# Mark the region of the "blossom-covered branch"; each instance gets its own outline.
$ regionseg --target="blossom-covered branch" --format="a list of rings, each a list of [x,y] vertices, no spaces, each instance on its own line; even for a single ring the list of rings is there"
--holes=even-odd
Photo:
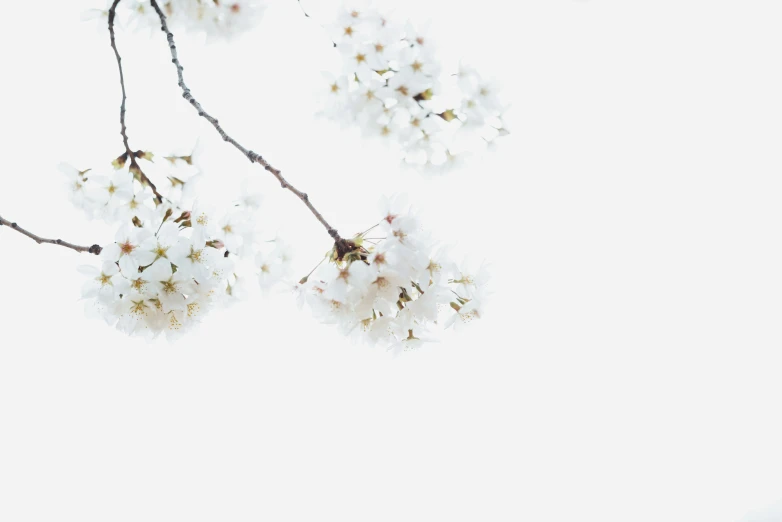
[[[183,67],[179,61],[173,35],[168,28],[165,15],[155,0],[151,0],[151,4],[159,16],[161,24],[161,29],[166,35],[172,58],[177,70],[178,78],[178,84],[183,92],[183,97],[197,110],[198,114],[211,123],[221,136],[223,140],[231,144],[245,155],[251,162],[260,164],[266,170],[276,177],[283,188],[291,191],[306,205],[335,241],[338,250],[346,250],[351,248],[348,241],[341,238],[336,229],[332,227],[312,204],[307,194],[297,189],[284,178],[280,170],[272,166],[260,155],[246,148],[228,135],[220,125],[217,119],[206,112],[201,105],[193,96],[190,90],[185,83],[183,76]]]
[[[166,176],[172,186],[160,195],[139,170],[137,160],[152,161],[153,153],[130,150],[124,118],[126,97],[121,60],[114,41],[115,11],[121,0],[109,0],[110,8],[105,12],[119,69],[122,91],[121,124],[125,153],[114,161],[114,173],[108,176],[62,164],[60,168],[68,178],[71,200],[91,217],[121,223],[113,242],[100,249],[102,265],[79,267],[87,278],[82,291],[86,310],[128,334],[152,338],[162,333],[173,339],[192,329],[213,306],[228,305],[246,294],[247,271],[254,265],[263,292],[280,282],[297,292],[299,305],[307,304],[322,323],[334,324],[353,339],[402,351],[436,339],[434,331],[461,325],[482,317],[489,290],[486,265],[454,262],[447,246],[438,243],[424,228],[403,195],[383,199],[380,214],[365,231],[343,238],[311,203],[307,194],[293,187],[274,166],[227,134],[216,118],[206,112],[187,87],[167,17],[185,8],[187,0],[147,0],[128,4],[148,21],[158,22],[166,37],[183,96],[216,131],[253,163],[258,163],[308,207],[334,240],[334,245],[307,275],[294,283],[289,274],[291,250],[279,237],[263,241],[255,227],[259,196],[245,189],[221,219],[204,199],[196,199],[193,187],[200,174],[189,172],[198,165],[196,152],[164,156],[176,171]],[[400,56],[409,54],[424,72],[422,49],[423,39],[406,30],[403,38],[394,45]],[[425,136],[436,135],[424,122],[449,121],[449,113],[432,109],[418,121]],[[403,105],[407,96],[422,107],[428,100],[413,94],[431,90],[403,86],[394,90],[404,97],[396,102]],[[360,32],[353,20],[362,14],[352,9],[347,14],[351,38]],[[218,11],[224,4],[197,3],[207,11]],[[411,79],[411,74],[396,67],[394,79]],[[366,29],[385,31],[382,24],[364,24]],[[386,78],[385,91],[389,91],[392,78]],[[362,74],[353,70],[353,77],[361,80]],[[397,106],[392,104],[384,108],[390,111]]]
[[[125,120],[126,106],[126,91],[124,81],[124,76],[121,61],[121,57],[116,46],[115,37],[114,24],[116,13],[116,8],[121,0],[115,0],[108,11],[108,24],[110,35],[111,46],[114,52],[117,62],[119,71],[122,94],[122,101],[120,111],[121,134],[125,148],[125,152],[115,160],[115,165],[119,167],[123,166],[128,159],[130,163],[129,171],[143,183],[150,187],[158,203],[162,203],[163,197],[158,191],[154,183],[146,176],[138,165],[137,158],[146,154],[142,151],[132,151],[129,145]]]
[[[95,244],[91,246],[80,246],[58,239],[51,239],[43,238],[20,227],[17,223],[6,220],[0,216],[0,226],[6,226],[30,238],[39,244],[45,243],[57,245],[72,249],[78,252],[87,252],[92,254],[99,255],[102,249],[99,245]]]

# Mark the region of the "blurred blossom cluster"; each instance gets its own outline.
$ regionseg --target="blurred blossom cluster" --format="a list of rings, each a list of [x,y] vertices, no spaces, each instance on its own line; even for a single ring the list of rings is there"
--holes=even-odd
[[[160,203],[134,167],[125,169],[122,156],[113,162],[114,172],[98,173],[90,169],[81,171],[68,165],[60,165],[67,178],[71,201],[91,217],[119,225],[113,242],[103,246],[98,265],[84,265],[79,269],[87,278],[82,291],[88,315],[96,315],[127,334],[152,338],[164,332],[168,337],[176,337],[192,329],[214,306],[224,306],[244,297],[256,271],[254,262],[257,256],[265,255],[268,263],[275,264],[274,279],[265,274],[261,285],[266,289],[287,277],[291,251],[279,238],[269,241],[261,240],[256,226],[260,197],[244,184],[241,197],[222,212],[217,212],[209,205],[193,199],[192,185],[200,176],[192,164],[192,156],[170,156],[164,159],[173,169],[180,168],[184,172],[168,175],[169,187]],[[152,153],[137,152],[137,158],[152,161]]]
[[[326,81],[320,92],[324,107],[321,114],[345,125],[358,124],[366,135],[381,137],[400,149],[405,164],[430,172],[440,172],[457,166],[464,157],[481,151],[494,143],[495,138],[508,134],[503,117],[505,108],[498,97],[496,85],[482,78],[475,69],[462,63],[454,74],[444,74],[437,58],[436,48],[425,27],[395,21],[360,1],[353,1],[340,10],[336,20],[327,27],[342,59],[343,69],[339,74],[324,73]]]
[[[254,28],[259,23],[268,3],[264,0],[159,0],[158,3],[168,19],[171,27],[194,33],[203,33],[210,39],[226,39]],[[119,3],[117,13],[118,25],[154,30],[160,30],[160,19],[148,0],[124,0]],[[84,19],[93,19],[106,20],[112,0],[107,0],[103,8],[90,9],[84,15]]]
[[[300,305],[308,304],[315,316],[325,323],[337,325],[343,333],[371,344],[381,344],[395,351],[415,348],[425,342],[436,340],[434,328],[459,327],[483,316],[487,293],[488,271],[486,266],[466,262],[459,266],[451,259],[449,247],[437,246],[428,233],[422,229],[419,220],[403,195],[382,202],[382,218],[378,224],[352,238],[341,247],[337,245],[311,274],[300,281],[296,288]]]

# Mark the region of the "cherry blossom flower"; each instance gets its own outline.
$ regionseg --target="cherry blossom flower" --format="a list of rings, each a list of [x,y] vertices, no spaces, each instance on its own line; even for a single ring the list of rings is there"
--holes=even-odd
[[[151,191],[143,187],[140,191],[135,192],[131,198],[124,202],[118,202],[115,212],[116,219],[121,222],[126,222],[131,221],[135,216],[142,221],[152,218],[152,203],[153,195]]]
[[[473,297],[472,299],[466,300],[464,304],[454,306],[457,312],[456,315],[452,315],[448,320],[445,325],[446,328],[453,327],[458,330],[464,325],[480,318],[484,316],[484,300],[480,297]]]
[[[115,219],[117,207],[133,198],[133,179],[129,172],[123,171],[118,171],[108,175],[94,175],[89,178],[90,184],[87,196],[93,211],[110,221]]]
[[[90,207],[87,203],[87,193],[86,188],[88,179],[87,176],[89,169],[85,171],[80,171],[71,165],[61,162],[58,166],[59,170],[66,176],[67,180],[66,185],[68,189],[69,200],[78,208],[84,209],[89,215]]]
[[[217,257],[219,254],[215,248],[207,247],[206,243],[203,239],[195,240],[184,237],[180,237],[177,242],[177,246],[171,254],[171,263],[177,266],[177,273],[200,281],[204,281],[208,279]]]
[[[290,284],[289,280],[291,269],[291,263],[293,256],[292,248],[288,244],[278,237],[266,243],[263,249],[259,249],[255,259],[255,264],[258,270],[258,280],[260,287],[263,292],[267,292],[279,284],[284,283]]]
[[[155,260],[156,254],[151,251],[142,248],[142,244],[146,243],[152,234],[148,229],[133,227],[129,225],[124,225],[116,232],[115,242],[104,247],[101,253],[102,258],[106,260],[117,264],[124,275],[130,277],[137,275],[140,267],[149,265]]]
[[[109,261],[104,261],[100,269],[90,265],[84,265],[79,267],[79,271],[90,278],[84,284],[82,291],[82,298],[88,298],[96,297],[103,301],[110,301],[127,289],[129,285],[124,282],[124,278],[120,274],[118,266],[114,263]]]

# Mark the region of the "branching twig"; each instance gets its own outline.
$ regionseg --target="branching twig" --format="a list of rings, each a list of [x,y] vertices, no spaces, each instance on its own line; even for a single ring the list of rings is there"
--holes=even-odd
[[[34,240],[37,244],[47,243],[62,246],[80,252],[86,252],[97,255],[101,253],[102,249],[99,245],[95,244],[91,246],[83,246],[75,245],[60,239],[50,239],[42,238],[18,226],[17,223],[6,220],[0,216],[0,226],[6,226]]]
[[[184,81],[183,74],[183,67],[179,61],[173,35],[168,28],[165,15],[159,6],[156,0],[151,0],[151,4],[157,13],[161,22],[161,30],[166,34],[173,62],[176,67],[178,76],[178,84],[183,92],[183,96],[197,111],[199,115],[203,117],[213,125],[225,142],[230,143],[245,155],[251,162],[260,164],[266,170],[276,177],[283,188],[287,189],[299,197],[326,229],[335,241],[338,251],[349,250],[353,248],[350,241],[342,239],[337,232],[312,205],[307,194],[300,191],[294,187],[282,176],[281,171],[273,167],[260,155],[244,147],[228,135],[219,124],[217,119],[206,113],[202,106],[193,96]]]
[[[114,21],[116,14],[116,7],[121,0],[115,0],[108,11],[108,24],[110,35],[111,46],[115,54],[119,71],[122,94],[122,100],[120,112],[121,132],[125,149],[125,154],[130,162],[130,172],[138,175],[141,182],[147,184],[151,189],[159,203],[163,203],[163,196],[158,192],[156,187],[143,172],[136,161],[136,154],[130,149],[125,120],[126,104],[126,94],[123,71],[121,63],[121,58],[115,43]]]

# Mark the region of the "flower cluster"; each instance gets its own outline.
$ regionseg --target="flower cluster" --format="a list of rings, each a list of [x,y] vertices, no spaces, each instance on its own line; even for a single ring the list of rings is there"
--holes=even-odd
[[[458,267],[449,257],[449,248],[434,249],[432,240],[421,228],[417,217],[402,196],[383,201],[383,217],[378,224],[331,250],[323,263],[297,285],[300,304],[307,303],[317,318],[325,323],[337,324],[344,333],[373,344],[380,343],[396,351],[414,348],[424,342],[434,340],[430,336],[435,325],[458,327],[483,315],[483,307],[487,293],[488,272],[486,266]]]
[[[320,92],[326,106],[322,114],[345,124],[357,122],[367,135],[384,137],[399,147],[406,164],[435,172],[452,168],[465,156],[491,143],[498,137],[508,134],[503,118],[504,109],[497,96],[497,88],[485,80],[473,69],[462,64],[454,75],[443,77],[433,44],[426,31],[407,23],[397,23],[371,8],[349,6],[341,10],[336,21],[328,28],[343,59],[343,72],[336,76],[326,73],[327,83]]]
[[[193,160],[197,147],[191,154],[179,156],[166,156],[163,164],[153,166],[154,156],[150,151],[135,151],[131,160],[125,152],[112,162],[113,169],[97,171],[90,169],[81,171],[63,162],[58,168],[66,175],[69,198],[75,206],[84,210],[89,219],[99,219],[109,223],[128,222],[134,218],[143,222],[152,216],[152,211],[156,206],[155,195],[140,168],[142,160],[155,170],[157,174],[167,179],[166,187],[158,187],[162,196],[179,204],[189,200],[194,196],[194,190],[201,176],[197,168],[193,166]]]
[[[114,161],[115,173],[103,176],[93,175],[91,170],[82,171],[66,165],[60,167],[68,175],[72,201],[92,217],[120,223],[113,243],[103,246],[100,266],[86,265],[79,270],[88,277],[82,292],[89,315],[97,315],[127,334],[154,337],[164,331],[168,337],[176,337],[191,329],[213,306],[230,304],[246,295],[259,243],[255,222],[260,197],[245,188],[243,196],[222,217],[200,201],[189,202],[188,193],[191,182],[199,176],[191,172],[189,178],[169,176],[170,187],[162,202],[153,197],[147,184],[133,174],[134,169],[124,170],[122,157]],[[275,272],[278,279],[266,278],[267,287],[279,281],[286,272],[290,256],[287,252]],[[190,168],[192,156],[168,156],[167,162]],[[277,238],[271,242],[280,251],[282,242]],[[139,158],[145,154],[150,161],[152,154],[138,152]]]
[[[171,26],[181,28],[192,33],[203,33],[209,38],[228,38],[253,28],[257,25],[265,10],[267,2],[262,0],[159,0],[158,3],[169,20]],[[159,30],[160,19],[148,0],[125,0],[119,4],[118,16],[121,23],[152,30]],[[108,0],[104,9],[93,9],[84,14],[86,19],[106,19],[112,1]]]

